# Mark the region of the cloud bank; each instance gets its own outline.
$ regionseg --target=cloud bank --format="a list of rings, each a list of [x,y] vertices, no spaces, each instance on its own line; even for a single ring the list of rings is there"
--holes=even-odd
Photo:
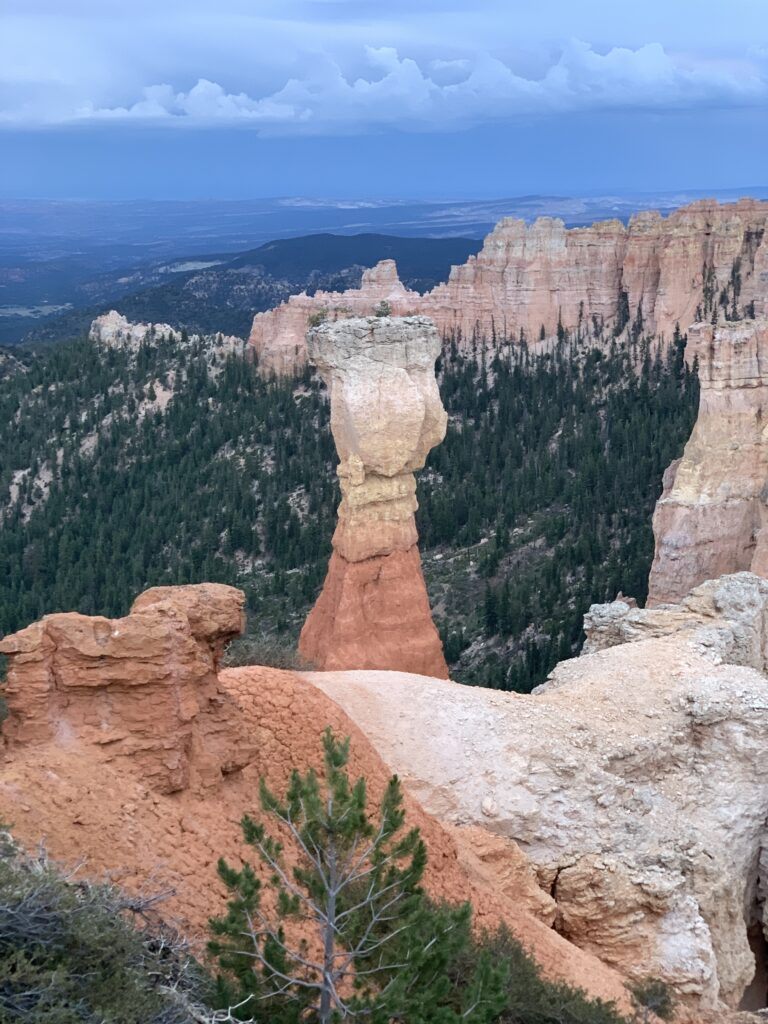
[[[602,53],[583,41],[571,40],[543,73],[531,76],[516,72],[510,64],[486,52],[475,52],[469,57],[429,59],[405,56],[394,46],[366,47],[362,69],[355,74],[345,71],[340,60],[325,53],[313,56],[303,73],[291,76],[278,88],[261,95],[227,90],[227,85],[202,77],[186,91],[167,83],[150,84],[122,103],[75,99],[64,104],[46,103],[46,90],[14,104],[12,94],[0,112],[0,124],[17,127],[95,123],[140,123],[203,127],[244,125],[266,134],[328,134],[392,127],[423,131],[453,130],[486,121],[518,116],[607,109],[651,109],[757,106],[768,103],[768,62],[765,51],[756,47],[747,58],[728,62],[671,55],[659,42],[632,48],[614,47]]]

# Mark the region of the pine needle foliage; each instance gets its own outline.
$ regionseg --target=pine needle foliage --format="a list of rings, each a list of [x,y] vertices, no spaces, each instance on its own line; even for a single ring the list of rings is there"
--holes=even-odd
[[[459,975],[451,969],[470,942],[471,906],[433,906],[420,886],[428,856],[417,828],[406,829],[401,788],[396,775],[389,782],[375,818],[368,814],[365,779],[349,780],[349,739],[337,740],[329,728],[323,736],[324,770],[321,779],[313,768],[303,775],[294,770],[284,799],[274,794],[262,779],[260,790],[262,811],[290,841],[297,859],[288,867],[282,842],[268,833],[264,823],[246,815],[241,822],[245,841],[257,851],[273,892],[273,911],[262,904],[262,885],[253,867],[246,863],[240,871],[220,859],[217,871],[231,894],[227,914],[210,922],[215,937],[208,947],[219,963],[219,1001],[236,1020],[291,1024],[306,1022],[326,1024],[349,1018],[380,1024],[485,1024],[496,1019],[505,1001],[506,967],[495,965],[488,954],[481,954],[468,974]]]

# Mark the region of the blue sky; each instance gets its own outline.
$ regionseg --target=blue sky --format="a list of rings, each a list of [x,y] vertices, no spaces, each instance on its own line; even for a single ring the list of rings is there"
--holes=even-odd
[[[632,6],[597,0],[378,0],[131,0],[1,0],[0,25],[0,196],[103,198],[245,198],[280,195],[449,197],[695,188],[723,189],[768,184],[768,0],[649,0]]]

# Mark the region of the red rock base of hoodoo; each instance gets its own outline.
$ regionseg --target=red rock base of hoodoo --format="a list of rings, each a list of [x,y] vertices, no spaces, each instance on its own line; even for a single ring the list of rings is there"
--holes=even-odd
[[[407,551],[397,551],[360,562],[348,562],[335,551],[332,555],[323,589],[302,630],[299,645],[300,653],[319,670],[382,669],[404,671],[440,678],[449,678],[439,636],[432,620],[418,548],[414,546]]]

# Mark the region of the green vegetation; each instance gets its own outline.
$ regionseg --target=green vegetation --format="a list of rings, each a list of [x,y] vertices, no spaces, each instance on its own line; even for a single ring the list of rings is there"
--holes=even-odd
[[[664,1021],[671,1021],[674,1017],[676,1002],[673,991],[667,983],[660,979],[654,978],[649,978],[644,981],[631,986],[632,999],[637,1009],[637,1017],[642,1024],[647,1024],[652,1018],[652,1014]]]
[[[254,659],[265,658],[265,641],[276,637],[274,663],[288,666],[299,630],[324,578],[338,497],[325,391],[309,371],[293,382],[263,382],[252,362],[216,354],[212,343],[156,337],[133,353],[76,340],[48,351],[0,383],[0,562],[0,631],[13,632],[49,612],[67,610],[114,615],[126,614],[134,597],[147,586],[213,580],[242,586],[247,593]],[[592,602],[612,599],[619,589],[643,601],[652,552],[651,517],[665,467],[681,453],[695,417],[698,389],[695,372],[685,368],[679,336],[665,355],[642,333],[639,319],[628,341],[562,338],[547,354],[533,354],[524,343],[461,350],[449,341],[439,368],[441,392],[450,416],[448,435],[420,475],[418,516],[428,588],[455,679],[524,691],[541,682],[556,661],[579,651],[582,616]],[[241,662],[248,656],[243,644],[232,656]]]
[[[5,831],[0,832],[0,1024],[189,1024],[194,1019],[190,1012],[208,985],[180,937],[159,926],[146,924],[156,900],[132,898],[112,886],[94,884],[68,875],[48,863],[44,856],[32,857],[21,853]]]
[[[577,653],[582,641],[582,618],[591,603],[612,600],[620,589],[644,602],[653,547],[651,521],[664,470],[680,454],[693,426],[698,399],[698,376],[683,363],[683,339],[677,336],[665,355],[649,338],[597,347],[563,340],[545,355],[533,355],[523,343],[494,353],[481,346],[468,356],[460,354],[455,343],[446,348],[441,369],[441,392],[453,424],[443,444],[433,451],[420,484],[419,529],[425,551],[425,572],[449,662],[459,680],[526,692],[543,680],[556,662]]]
[[[278,899],[261,904],[261,885],[249,864],[239,871],[219,862],[220,875],[232,894],[226,915],[212,922],[211,953],[220,973],[216,982],[192,955],[182,936],[164,926],[158,912],[163,896],[131,896],[113,885],[95,883],[50,863],[42,849],[32,856],[20,849],[0,826],[0,1024],[311,1024],[338,1023],[341,1001],[375,1024],[615,1024],[626,1024],[612,1005],[543,978],[533,960],[504,928],[492,934],[473,934],[470,907],[432,904],[419,885],[427,857],[418,830],[405,830],[398,780],[392,778],[375,819],[367,816],[365,780],[351,784],[347,774],[348,741],[338,743],[329,733],[325,739],[325,769],[321,783],[315,774],[294,775],[284,801],[262,786],[262,805],[301,857],[289,856],[293,870],[285,868],[280,845],[249,817],[243,819],[244,835],[266,863],[265,884]],[[336,925],[331,946],[300,943],[294,948],[283,933],[283,922],[309,916],[308,927],[323,928],[313,909],[330,910],[332,904]],[[353,951],[347,986],[340,985],[340,1001],[326,998],[332,991],[310,962],[317,949],[334,953],[335,982]],[[657,989],[648,989],[639,1005],[647,1008]]]
[[[126,613],[133,598],[148,585],[208,580],[243,584],[249,594],[251,612],[278,632],[310,604],[322,580],[333,528],[336,487],[332,469],[333,443],[325,426],[326,406],[318,388],[308,382],[273,384],[262,382],[251,363],[235,357],[223,360],[203,345],[157,338],[133,355],[123,350],[97,348],[85,340],[57,347],[35,361],[29,371],[0,385],[0,505],[8,509],[0,531],[0,630],[9,633],[51,611],[67,610],[114,615]],[[173,395],[164,410],[156,401],[162,392]]]
[[[232,1019],[265,1024],[332,1024],[350,1016],[384,1024],[622,1024],[614,1006],[589,999],[577,991],[542,979],[533,961],[507,931],[472,937],[470,903],[459,906],[433,904],[420,886],[428,858],[418,829],[406,829],[398,777],[390,779],[376,817],[368,816],[365,779],[349,780],[349,738],[340,743],[328,729],[324,736],[324,769],[321,780],[314,770],[293,773],[286,795],[281,800],[261,781],[261,810],[287,844],[287,849],[258,822],[246,815],[241,822],[245,841],[257,850],[273,899],[262,903],[263,886],[251,864],[237,870],[219,861],[219,875],[231,894],[227,915],[210,922],[215,937],[208,947],[219,963],[217,1003]]]

